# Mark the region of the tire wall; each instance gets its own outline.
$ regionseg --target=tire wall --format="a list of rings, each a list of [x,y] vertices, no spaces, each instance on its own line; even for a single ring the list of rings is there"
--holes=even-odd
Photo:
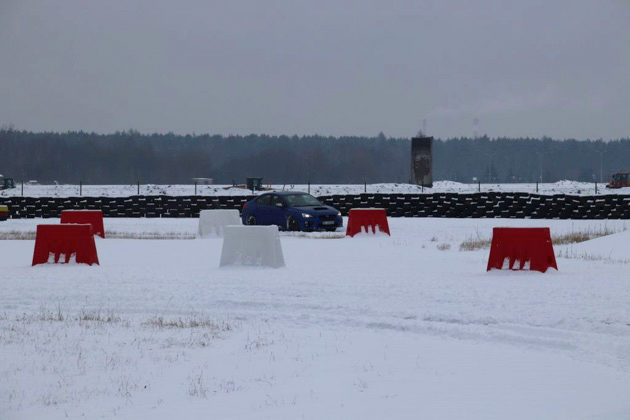
[[[505,218],[582,219],[630,219],[630,195],[571,196],[567,195],[540,195],[524,193],[486,193],[464,194],[445,193],[441,194],[370,194],[319,196],[321,201],[340,210],[345,216],[351,208],[371,207],[386,208],[389,217]],[[9,205],[11,218],[57,218],[63,209],[101,209],[106,217],[198,217],[200,210],[213,209],[242,209],[243,205],[254,196],[131,196],[127,197],[76,197],[54,198],[14,197],[0,198],[0,204]]]

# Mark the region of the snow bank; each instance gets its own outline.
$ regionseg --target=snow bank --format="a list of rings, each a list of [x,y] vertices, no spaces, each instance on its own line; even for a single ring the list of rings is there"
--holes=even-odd
[[[569,246],[565,253],[568,257],[581,258],[587,260],[602,259],[606,259],[630,262],[630,247],[627,245],[630,244],[630,231],[624,231],[622,232],[605,236],[580,243]]]
[[[223,235],[224,227],[228,225],[240,225],[241,223],[240,215],[238,210],[218,209],[216,210],[202,210],[200,213],[198,231],[198,236],[202,238],[215,236],[222,237]]]
[[[247,266],[260,266],[276,268],[283,267],[285,264],[277,226],[236,226],[232,225],[224,227],[224,238],[222,251],[221,255],[220,266],[240,265]]]

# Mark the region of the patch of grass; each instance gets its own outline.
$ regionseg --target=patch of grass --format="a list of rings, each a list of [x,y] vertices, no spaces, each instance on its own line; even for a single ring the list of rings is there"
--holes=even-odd
[[[81,310],[81,311],[77,319],[81,322],[86,322],[109,323],[116,323],[121,321],[121,318],[113,313],[114,312],[101,313],[101,311],[93,311]]]
[[[594,228],[583,231],[578,231],[570,232],[565,234],[557,235],[552,235],[552,241],[554,245],[563,245],[583,242],[589,240],[605,236],[619,232],[619,230],[613,230],[605,225],[598,228]],[[625,231],[625,227],[621,230],[621,231]]]
[[[274,341],[262,335],[259,335],[255,337],[251,337],[248,335],[246,343],[244,347],[246,351],[251,351],[260,349],[274,344]]]
[[[39,313],[34,320],[43,321],[49,321],[53,322],[54,321],[58,322],[65,321],[66,317],[62,310],[60,305],[58,305],[56,311],[50,311],[44,307],[41,307]],[[23,320],[25,319],[26,315],[24,315]]]
[[[132,396],[134,391],[138,390],[138,385],[132,380],[127,376],[124,375],[119,378],[117,393],[118,396],[127,400],[130,400]]]
[[[450,249],[451,247],[452,246],[448,243],[441,243],[436,246],[436,247],[438,250],[445,251]]]
[[[106,238],[111,239],[157,239],[172,240],[195,239],[196,235],[195,233],[185,232],[177,232],[173,231],[169,232],[136,232],[114,231],[105,231]],[[0,240],[34,240],[36,236],[35,231],[24,231],[13,230],[0,232]]]
[[[334,231],[336,232],[281,232],[280,235],[284,237],[284,236],[291,237],[297,237],[313,239],[340,239],[345,238],[345,231],[341,232]]]
[[[226,322],[219,322],[205,318],[199,319],[191,317],[186,319],[179,318],[175,319],[165,319],[162,317],[156,317],[148,320],[143,323],[144,325],[160,329],[180,329],[201,328],[210,329],[214,331],[232,331],[232,326]]]
[[[77,321],[81,324],[86,322],[105,323],[118,323],[122,321],[122,318],[114,314],[113,311],[103,312],[99,311],[90,311],[83,309],[75,316],[66,315],[59,304],[55,310],[50,310],[47,308],[42,306],[36,314],[27,314],[25,313],[16,317],[16,321],[31,323],[39,321],[40,322],[61,322],[66,321],[70,322]]]
[[[10,231],[6,231],[0,232],[0,240],[35,240],[35,231],[24,231],[12,230]]]
[[[202,398],[206,398],[208,393],[208,389],[205,383],[203,376],[203,371],[201,371],[197,374],[193,375],[189,378],[188,391],[188,395],[192,397]]]
[[[459,247],[460,251],[474,251],[484,249],[488,249],[491,244],[491,239],[484,238],[478,237],[476,238],[472,237],[468,238],[461,243]]]
[[[189,232],[178,232],[174,231],[166,232],[136,232],[114,231],[106,231],[105,236],[110,239],[144,239],[183,240],[187,239],[187,240],[196,238],[196,234]]]
[[[593,239],[617,233],[626,230],[625,225],[622,229],[616,230],[612,229],[605,225],[580,231],[574,231],[557,235],[552,235],[552,241],[553,245],[564,245],[584,242]],[[491,238],[484,238],[477,233],[477,236],[468,238],[461,243],[459,247],[460,251],[473,251],[490,248],[491,242]]]
[[[585,261],[599,261],[607,263],[620,264],[630,264],[630,259],[618,259],[596,255],[589,254],[585,252],[580,254],[567,250],[560,250],[557,256],[558,258],[573,259],[577,259]]]

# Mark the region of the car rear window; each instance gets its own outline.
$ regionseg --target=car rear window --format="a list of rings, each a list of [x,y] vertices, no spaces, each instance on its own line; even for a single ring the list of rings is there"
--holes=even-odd
[[[289,206],[293,207],[310,206],[320,206],[323,204],[314,197],[308,194],[289,194],[284,196],[285,201],[287,202]]]
[[[261,195],[256,201],[257,204],[260,205],[270,205],[271,203],[271,194],[264,194],[266,195]]]

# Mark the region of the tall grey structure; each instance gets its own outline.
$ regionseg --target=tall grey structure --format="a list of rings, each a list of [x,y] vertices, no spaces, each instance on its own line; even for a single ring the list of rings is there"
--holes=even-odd
[[[432,145],[433,137],[413,137],[411,143],[411,168],[412,182],[425,187],[432,187]]]

